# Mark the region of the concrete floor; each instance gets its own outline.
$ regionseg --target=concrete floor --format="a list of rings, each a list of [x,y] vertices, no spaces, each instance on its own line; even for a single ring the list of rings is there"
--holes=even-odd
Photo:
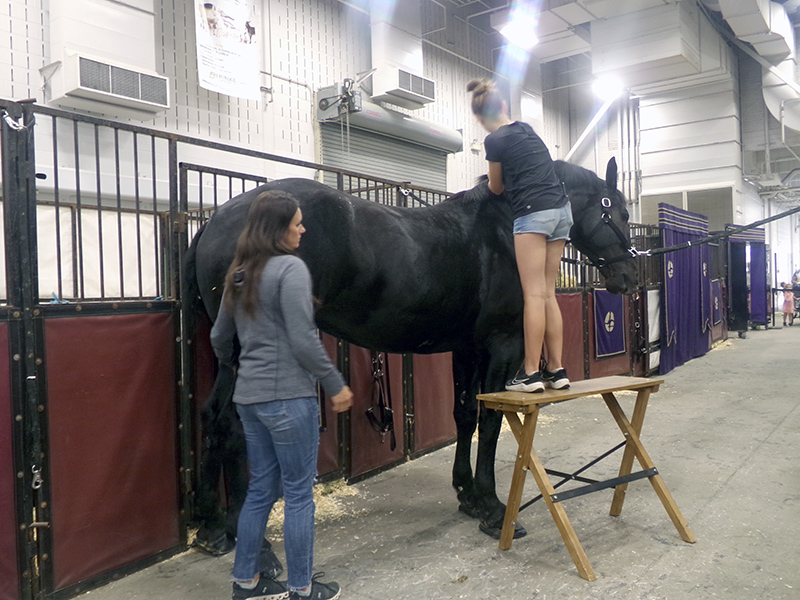
[[[641,438],[698,541],[694,544],[683,543],[647,480],[631,483],[621,517],[609,517],[610,489],[570,500],[564,505],[598,578],[593,583],[580,579],[545,505],[539,501],[519,516],[529,533],[508,551],[499,551],[497,542],[479,532],[476,522],[459,513],[450,482],[452,446],[352,486],[354,494],[336,498],[343,515],[318,522],[315,568],[342,585],[344,600],[494,599],[657,599],[796,600],[800,597],[800,326],[795,327],[750,331],[745,339],[735,337],[665,376],[666,383],[651,399]],[[234,555],[214,558],[192,551],[78,597],[84,600],[216,600],[230,597],[229,575]],[[534,444],[546,466],[566,471],[575,470],[622,439],[600,397],[592,397],[543,408]],[[508,430],[501,435],[497,464],[498,493],[504,498],[508,491],[516,443]],[[619,453],[593,468],[589,475],[601,479],[616,475]],[[630,417],[634,394],[622,394],[618,398]],[[534,496],[536,485],[528,476],[525,497]],[[274,542],[282,558],[282,543]]]

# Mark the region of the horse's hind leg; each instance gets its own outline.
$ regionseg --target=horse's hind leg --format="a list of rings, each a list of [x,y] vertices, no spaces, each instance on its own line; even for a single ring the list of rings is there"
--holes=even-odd
[[[471,462],[471,450],[472,438],[477,426],[478,418],[478,406],[476,396],[478,389],[479,376],[477,355],[473,352],[455,351],[453,355],[453,375],[455,396],[454,417],[457,428],[457,443],[452,475],[452,483],[457,492],[459,503],[459,510],[474,518],[481,518],[477,497],[475,493]]]
[[[235,547],[239,515],[246,496],[248,479],[246,445],[244,433],[233,402],[233,392],[236,374],[229,368],[221,365],[203,415],[203,425],[205,440],[198,480],[194,519],[202,524],[196,533],[195,546],[207,553],[217,556],[231,551]],[[282,573],[283,567],[273,550],[269,541],[265,537],[259,557],[259,571],[275,578]],[[219,482],[222,474],[227,494],[227,511],[220,506]]]
[[[221,506],[219,490],[220,477],[224,472],[227,491],[233,488],[235,501],[237,495],[236,490],[246,484],[246,454],[243,437],[232,400],[235,375],[231,369],[221,366],[202,415],[204,442],[196,494],[194,519],[200,523],[194,545],[211,554],[220,555],[231,551],[235,545],[236,524]],[[243,484],[237,484],[231,481],[233,471],[243,478]]]

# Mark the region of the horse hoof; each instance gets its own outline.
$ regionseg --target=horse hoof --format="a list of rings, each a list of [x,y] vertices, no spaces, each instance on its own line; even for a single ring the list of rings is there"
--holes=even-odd
[[[266,538],[260,552],[258,567],[259,572],[264,574],[272,579],[276,579],[284,570],[283,566],[278,558],[273,551],[270,542]]]
[[[463,504],[459,504],[458,510],[463,513],[472,518],[478,519],[481,518],[480,512],[476,507],[469,505]]]
[[[479,529],[484,533],[495,539],[500,539],[502,530],[502,523],[498,524],[490,524],[484,521],[479,524]],[[515,529],[513,539],[517,539],[527,536],[527,531],[519,523],[515,523]]]
[[[212,532],[200,530],[196,536],[193,546],[202,551],[213,556],[220,556],[229,553],[235,546],[235,541],[224,531],[214,534]]]

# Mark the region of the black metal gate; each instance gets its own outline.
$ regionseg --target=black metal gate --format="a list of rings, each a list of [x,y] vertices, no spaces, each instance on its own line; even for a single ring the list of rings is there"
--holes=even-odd
[[[6,298],[0,313],[0,341],[8,339],[7,375],[0,364],[0,416],[8,415],[10,446],[0,445],[0,555],[14,558],[0,561],[0,600],[68,597],[184,549],[198,464],[198,395],[203,389],[199,371],[194,316],[181,309],[181,265],[190,237],[220,203],[275,176],[335,177],[337,188],[373,201],[400,206],[420,206],[439,202],[448,194],[293,159],[22,103],[0,102]],[[396,392],[400,454],[381,453],[380,463],[365,461],[359,468],[347,451],[353,436],[364,435],[343,416],[331,426],[332,476],[361,477],[448,443],[444,435],[431,431],[431,423],[446,421],[441,415],[428,419],[423,432],[414,418],[425,415],[420,396],[437,387],[433,380],[449,370],[441,357],[390,357]],[[595,269],[567,267],[562,274],[562,288],[587,294],[601,281]],[[131,532],[130,501],[135,502],[154,532],[144,541]],[[334,339],[340,370],[355,377],[371,377],[351,367],[351,349]],[[157,465],[158,477],[146,477],[141,466],[146,462]],[[92,545],[108,545],[109,552],[91,557]],[[366,363],[361,349],[352,348],[353,363]],[[83,513],[96,508],[97,523],[88,523]],[[102,538],[104,528],[120,533],[113,539]],[[130,487],[120,490],[119,469]],[[214,361],[204,357],[203,374]],[[415,364],[421,380],[414,389]],[[155,484],[158,494],[147,492]]]
[[[136,174],[148,172],[153,183],[170,171],[157,160],[160,150],[172,158],[175,141],[146,130],[10,102],[1,106],[6,303],[3,315],[8,334],[9,372],[7,393],[12,417],[13,476],[16,539],[0,541],[17,553],[16,590],[9,590],[10,598],[66,597],[167,556],[184,548],[186,512],[181,512],[177,461],[172,462],[180,432],[192,427],[180,421],[179,391],[180,317],[177,290],[180,239],[168,228],[177,210],[159,207],[155,190],[147,207]],[[135,454],[142,432],[162,453],[154,466],[126,461],[128,451]],[[146,541],[136,535],[139,519],[160,521],[159,532]],[[137,511],[104,512],[102,508],[128,496]],[[122,165],[130,166],[131,190],[123,190]],[[148,152],[152,158],[146,167],[139,159]],[[148,490],[174,498],[164,502]],[[143,372],[158,364],[158,372]],[[97,467],[107,458],[105,471]]]
[[[68,597],[159,560],[185,548],[198,463],[195,351],[192,345],[193,316],[181,310],[181,264],[190,236],[218,205],[267,179],[264,165],[299,176],[320,177],[323,170],[333,174],[340,188],[376,202],[408,206],[437,202],[448,195],[342,170],[24,103],[0,102],[6,297],[0,319],[0,339],[8,339],[8,376],[0,372],[0,415],[10,415],[7,456],[0,456],[0,554],[0,600]],[[179,154],[195,155],[221,153],[254,166],[255,174],[242,174],[211,165],[179,164]],[[147,455],[148,447],[160,448],[166,457],[159,478],[136,481],[136,452]],[[339,467],[332,475],[349,476],[346,452],[347,422],[344,417],[332,443]],[[137,538],[129,501],[158,528],[145,540]],[[340,369],[348,371],[349,351],[339,343]],[[126,488],[115,485],[117,472],[126,473]],[[119,533],[112,539],[102,538],[104,529]],[[137,371],[137,365],[145,365],[157,375]],[[150,446],[135,444],[144,432]],[[146,399],[151,410],[135,410]],[[174,499],[167,506],[159,501],[162,497]],[[96,545],[112,548],[97,554]],[[126,390],[114,385],[126,380]],[[92,513],[96,524],[83,518]]]

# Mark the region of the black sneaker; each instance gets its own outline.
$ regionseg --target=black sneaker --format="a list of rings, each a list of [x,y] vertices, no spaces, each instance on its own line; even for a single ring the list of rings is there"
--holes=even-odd
[[[540,371],[529,374],[524,374],[524,367],[520,368],[515,376],[505,384],[505,390],[510,391],[532,393],[544,392],[545,385],[542,380],[542,375]]]
[[[323,577],[325,573],[316,573],[312,578],[310,595],[306,596],[302,596],[295,591],[290,592],[289,596],[290,600],[337,600],[340,596],[341,590],[338,584],[334,582],[324,583],[318,580]]]
[[[275,580],[264,575],[261,575],[254,589],[244,589],[236,582],[233,583],[233,587],[232,600],[286,600],[291,596],[285,585]]]
[[[565,369],[561,368],[553,372],[548,371],[546,369],[542,371],[542,378],[546,387],[558,390],[561,389],[566,389],[570,387],[570,383]]]

